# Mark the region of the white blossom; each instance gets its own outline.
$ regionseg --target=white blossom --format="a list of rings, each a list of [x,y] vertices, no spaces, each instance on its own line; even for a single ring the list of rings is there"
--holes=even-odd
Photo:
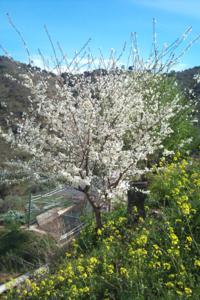
[[[33,80],[33,76],[29,73],[21,76],[25,86],[29,87],[33,96],[31,100],[30,111],[21,121],[19,133],[15,134],[10,130],[6,135],[6,140],[23,151],[29,153],[30,157],[28,163],[30,170],[36,174],[44,174],[48,177],[65,178],[67,182],[83,190],[87,189],[95,204],[101,206],[111,197],[119,196],[128,189],[130,177],[140,176],[149,170],[139,166],[141,161],[147,161],[149,155],[153,154],[156,150],[163,148],[163,140],[173,132],[170,121],[175,115],[183,109],[179,103],[179,94],[175,95],[169,102],[162,103],[160,100],[162,95],[155,87],[162,82],[164,75],[157,75],[150,72],[131,72],[117,71],[108,71],[104,74],[91,73],[87,76],[81,75],[70,75],[71,85],[66,79],[66,83],[59,78],[53,88],[53,92],[49,93],[52,88],[50,80]]]

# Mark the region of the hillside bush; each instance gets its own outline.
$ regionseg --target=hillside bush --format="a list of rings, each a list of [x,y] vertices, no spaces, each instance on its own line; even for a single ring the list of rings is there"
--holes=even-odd
[[[47,236],[45,237],[41,237],[32,232],[21,230],[18,223],[12,221],[0,235],[0,272],[19,273],[34,269],[49,261],[50,257],[57,251],[57,247],[55,241],[51,238]]]

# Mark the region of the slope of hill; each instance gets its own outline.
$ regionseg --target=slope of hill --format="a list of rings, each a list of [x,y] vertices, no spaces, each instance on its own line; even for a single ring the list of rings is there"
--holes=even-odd
[[[8,127],[7,121],[8,117],[13,120],[12,129],[14,132],[17,131],[17,120],[23,117],[29,111],[31,91],[28,88],[21,84],[22,79],[21,77],[31,71],[37,79],[41,74],[40,69],[32,66],[17,62],[6,57],[2,56],[0,59],[0,125],[4,128]],[[7,158],[12,157],[12,151],[10,151],[8,146],[0,139],[0,166],[3,161]],[[46,76],[54,78],[56,76],[52,73],[47,73],[46,71],[42,71],[42,76]]]
[[[194,77],[196,74],[200,74],[200,65],[199,67],[195,67],[187,69],[183,71],[176,72],[175,75],[177,79],[180,83],[182,87],[185,87],[189,89],[193,89],[196,95],[200,96],[200,84],[196,84]]]
[[[197,114],[199,122],[200,120],[200,83],[197,84],[194,78],[194,77],[196,74],[200,74],[200,65],[199,67],[195,67],[184,70],[185,71],[176,72],[175,75],[181,87],[181,88],[186,89],[186,94],[187,92],[187,90],[193,90],[194,96],[198,101],[198,110]]]

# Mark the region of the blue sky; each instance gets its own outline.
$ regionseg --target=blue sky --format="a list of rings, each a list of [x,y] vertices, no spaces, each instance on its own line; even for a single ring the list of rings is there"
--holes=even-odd
[[[53,53],[43,27],[46,24],[54,42],[59,41],[69,56],[72,56],[74,51],[80,49],[88,38],[92,38],[90,45],[91,48],[96,54],[99,47],[107,57],[110,47],[120,51],[124,42],[129,40],[131,32],[136,31],[138,35],[139,47],[144,57],[150,52],[152,37],[152,20],[154,16],[157,21],[157,38],[160,45],[165,42],[169,43],[173,41],[184,32],[187,27],[192,26],[193,30],[192,36],[194,37],[200,33],[200,0],[90,0],[0,0],[0,42],[13,57],[21,61],[25,61],[25,52],[19,38],[9,24],[6,15],[7,11],[17,27],[21,31],[36,62],[38,59],[37,50],[39,47],[48,58]],[[200,65],[200,40],[193,47],[183,58],[178,68],[188,68],[196,65]]]

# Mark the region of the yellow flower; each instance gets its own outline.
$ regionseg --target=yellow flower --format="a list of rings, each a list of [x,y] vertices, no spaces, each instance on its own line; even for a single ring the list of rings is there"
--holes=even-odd
[[[195,172],[195,174],[194,172],[191,176],[192,179],[197,178],[198,178],[199,174]]]
[[[170,270],[171,269],[171,265],[168,263],[163,263],[163,266],[164,270]]]
[[[31,283],[30,279],[26,279],[25,282],[27,285],[31,285]]]
[[[91,290],[90,289],[87,285],[86,287],[80,288],[79,289],[79,294],[82,294],[87,293]]]
[[[177,181],[177,184],[179,187],[183,187],[181,186],[183,185],[181,181],[179,181],[181,180]]]
[[[178,249],[174,249],[174,255],[176,256],[180,256],[180,251]]]
[[[175,256],[179,256],[180,255],[180,251],[178,249],[170,248],[171,249],[167,249],[167,253],[173,256],[174,255]]]
[[[128,277],[128,272],[126,268],[122,267],[120,269],[120,274],[126,277]]]
[[[53,280],[49,280],[48,282],[50,286],[53,286],[54,284]]]
[[[184,201],[188,201],[188,196],[186,195],[184,195],[180,198]]]
[[[180,270],[185,271],[185,266],[182,264],[180,264]]]
[[[43,279],[41,282],[41,286],[45,286],[46,284],[46,283]]]
[[[80,265],[79,266],[78,264],[77,269],[81,274],[84,270],[84,267]]]
[[[153,267],[154,269],[159,268],[161,267],[161,263],[158,261],[159,262],[155,262],[153,265]]]
[[[183,282],[179,281],[178,280],[177,285],[181,288],[183,288],[183,284],[184,286]]]
[[[199,267],[200,269],[200,260],[196,260],[195,259],[194,264],[195,267]]]
[[[57,279],[59,282],[63,282],[65,279],[63,276],[59,275],[58,277],[57,275]]]
[[[200,179],[195,179],[194,182],[195,185],[197,185],[197,187],[200,187]]]
[[[111,235],[108,239],[108,241],[112,242],[114,239],[113,235],[112,237]]]
[[[118,222],[121,223],[125,222],[127,220],[126,217],[119,217]]]
[[[192,290],[190,289],[191,288],[185,287],[184,291],[186,295],[191,295],[192,294]]]
[[[179,240],[176,234],[172,233],[170,233],[169,237],[170,237],[172,244],[173,245],[177,245],[179,241]]]
[[[181,167],[182,166],[184,167],[188,165],[188,163],[184,158],[181,163]]]
[[[113,274],[114,272],[114,266],[111,264],[107,266],[107,270],[109,274]]]
[[[70,287],[70,290],[72,294],[72,296],[77,296],[78,292],[77,286],[74,284]]]
[[[159,249],[159,246],[156,244],[154,244],[153,247],[156,251],[157,250]]]
[[[134,256],[135,254],[135,252],[131,247],[128,251],[128,252],[130,256]]]
[[[165,285],[167,286],[165,287],[172,288],[174,287],[174,283],[172,282],[167,282]]]
[[[98,263],[98,261],[96,257],[91,257],[89,260],[90,264],[93,264],[94,265]]]
[[[186,242],[189,242],[187,243],[191,244],[193,239],[192,238],[191,236],[187,236],[186,238]]]
[[[141,248],[140,248],[136,250],[135,249],[135,253],[139,256],[146,256],[147,255],[147,251],[145,249]]]
[[[180,290],[176,290],[176,294],[179,296],[182,296],[183,294]]]
[[[36,283],[32,282],[31,285],[31,289],[33,290],[37,290],[37,287]]]
[[[110,246],[108,245],[106,245],[107,252],[108,251],[110,250]]]
[[[85,279],[88,277],[87,273],[85,272],[82,274],[82,278]]]
[[[144,223],[144,218],[140,217],[139,218],[138,222],[140,223]]]
[[[147,238],[148,240],[147,235],[142,234],[139,238],[138,237],[136,241],[139,246],[145,245],[147,242]]]
[[[66,257],[70,258],[71,257],[71,253],[67,252],[66,251],[66,255],[65,253]]]
[[[192,208],[194,209],[191,209],[191,213],[195,214],[196,213],[196,209]]]
[[[100,235],[98,236],[102,235],[102,230],[100,229],[97,230],[97,235]]]
[[[138,209],[135,205],[133,208],[133,213],[137,213],[138,211]]]
[[[83,288],[84,292],[86,293],[90,291],[90,288],[87,286]]]
[[[183,203],[180,208],[181,208],[182,213],[185,215],[189,215],[190,213],[190,205],[187,203]]]
[[[182,220],[180,219],[176,219],[177,224],[178,223],[182,223]]]
[[[180,189],[178,188],[174,188],[172,191],[173,194],[178,195],[180,193]]]

